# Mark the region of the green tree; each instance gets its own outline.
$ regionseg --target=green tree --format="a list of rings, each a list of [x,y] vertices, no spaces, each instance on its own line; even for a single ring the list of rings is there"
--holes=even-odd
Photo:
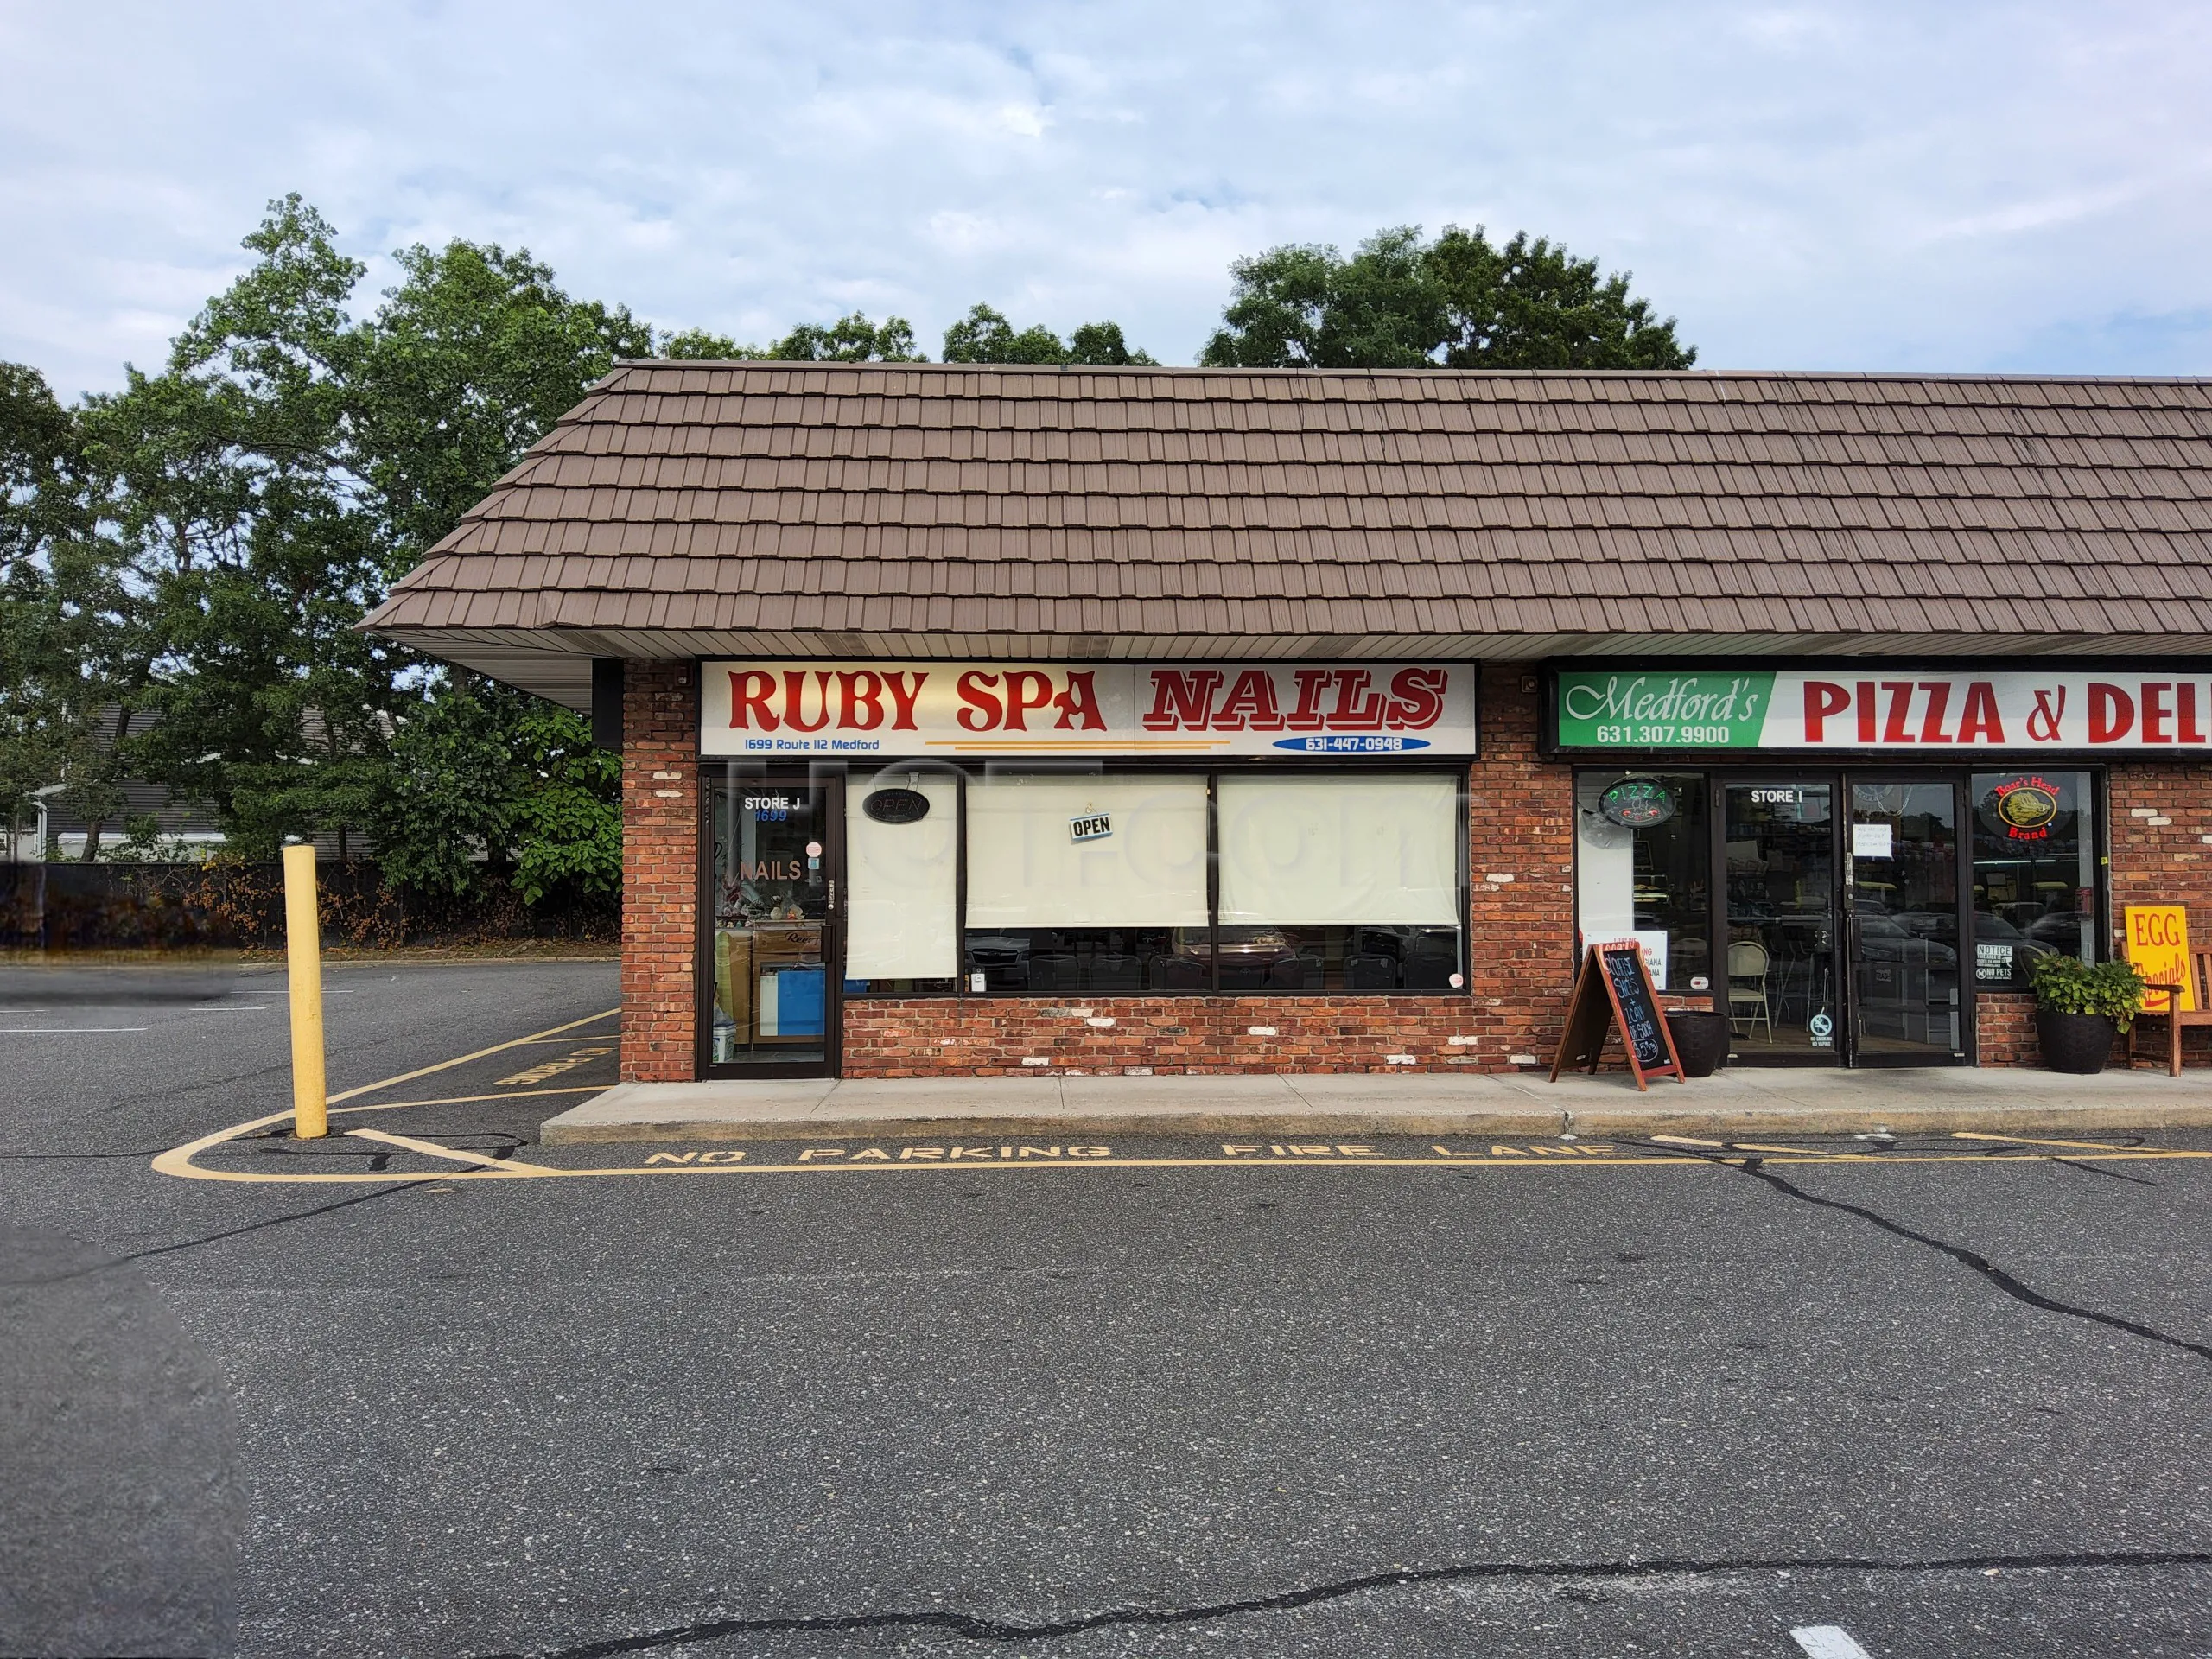
[[[418,245],[397,254],[403,278],[356,335],[345,391],[353,420],[340,463],[365,483],[390,576],[395,578],[414,565],[618,359],[652,357],[653,331],[622,307],[573,299],[557,287],[552,270],[527,252],[455,240],[437,251]]]
[[[1206,365],[1295,368],[1685,369],[1694,362],[1695,352],[1677,341],[1674,319],[1656,319],[1649,302],[1630,296],[1629,273],[1602,276],[1594,259],[1578,259],[1546,240],[1517,234],[1501,248],[1491,244],[1480,226],[1471,232],[1450,226],[1433,244],[1424,243],[1417,226],[1401,226],[1370,236],[1348,259],[1330,245],[1284,245],[1234,264],[1232,299],[1199,359]]]
[[[390,775],[370,811],[380,868],[386,880],[456,897],[472,888],[486,865],[506,862],[507,841],[522,778],[513,738],[527,715],[521,704],[538,701],[462,671],[447,674],[397,721],[390,748]]]
[[[893,315],[880,326],[872,324],[864,314],[855,312],[826,327],[803,323],[770,346],[765,355],[771,359],[806,361],[881,362],[922,362],[927,358],[915,350],[912,326],[904,319]]]
[[[1017,332],[1004,315],[979,302],[961,320],[949,327],[944,335],[944,360],[949,363],[1121,366],[1155,365],[1156,360],[1142,351],[1128,347],[1120,325],[1109,321],[1082,325],[1067,343],[1041,324]]]
[[[1158,366],[1158,360],[1144,351],[1128,346],[1120,324],[1109,321],[1078,325],[1070,337],[1067,361],[1071,365],[1095,366]]]
[[[550,895],[610,893],[620,887],[620,758],[594,746],[587,722],[571,711],[463,671],[450,675],[400,721],[391,747],[394,777],[378,803],[374,823],[381,868],[388,879],[450,896],[466,893],[486,869],[510,874],[524,901],[535,905]]]
[[[393,578],[413,566],[617,358],[650,356],[652,332],[622,308],[570,299],[529,253],[461,242],[398,252],[402,279],[365,320],[346,309],[365,269],[338,251],[333,229],[296,195],[276,202],[246,245],[256,262],[181,334],[162,373],[132,372],[124,393],[92,402],[83,415],[105,536],[153,605],[156,672],[147,699],[160,715],[139,750],[150,774],[183,795],[213,804],[234,845],[249,855],[270,854],[286,835],[430,823],[423,779],[458,777],[462,761],[495,747],[511,758],[533,700],[493,696],[353,626]],[[453,852],[444,861],[402,847],[395,875],[433,885],[473,880],[512,813],[474,801],[445,806]],[[468,788],[496,794],[518,775],[479,770]]]
[[[620,890],[622,870],[620,758],[594,745],[588,722],[568,709],[538,701],[524,715],[518,729],[527,779],[517,799],[514,829],[516,888],[526,902],[534,905],[555,893],[606,893]]]
[[[125,391],[87,406],[87,451],[100,475],[105,521],[153,595],[159,671],[149,697],[160,716],[142,751],[150,774],[184,795],[212,802],[242,852],[269,856],[285,835],[359,825],[375,793],[401,662],[385,645],[353,632],[364,607],[381,593],[390,560],[358,448],[360,413],[353,396],[365,344],[344,308],[363,267],[336,252],[327,225],[295,197],[278,204],[246,244],[258,260],[179,336],[162,374],[130,372]]]
[[[668,333],[660,338],[656,353],[661,358],[672,360],[721,361],[760,359],[771,354],[755,346],[740,344],[733,337],[719,334],[701,327]]]
[[[35,792],[61,785],[60,805],[86,814],[96,826],[121,809],[116,747],[105,740],[104,711],[118,695],[118,627],[132,610],[95,537],[82,481],[82,432],[74,411],[62,406],[36,370],[0,363],[0,817],[10,822],[33,810]]]

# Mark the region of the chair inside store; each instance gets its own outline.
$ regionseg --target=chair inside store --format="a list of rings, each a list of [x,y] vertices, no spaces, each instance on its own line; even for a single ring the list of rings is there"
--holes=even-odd
[[[1754,940],[1738,940],[1728,946],[1728,1010],[1732,1031],[1738,1036],[1754,1035],[1764,1021],[1769,1041],[1773,1039],[1773,1019],[1769,993],[1770,958],[1764,945]]]

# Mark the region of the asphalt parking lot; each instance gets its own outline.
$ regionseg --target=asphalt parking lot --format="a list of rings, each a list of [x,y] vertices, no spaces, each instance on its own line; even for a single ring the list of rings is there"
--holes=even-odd
[[[939,1142],[540,1147],[536,1123],[613,1078],[612,963],[331,969],[332,1138],[299,1144],[266,1119],[288,1103],[283,977],[265,971],[176,999],[33,1004],[2,1016],[10,1321],[32,1339],[9,1345],[0,1650],[283,1655],[1519,1655],[1816,1653],[1830,1626],[1868,1655],[2212,1655],[2211,1134],[1864,1145],[1806,1141],[1762,1153],[1645,1143],[1236,1153],[1196,1141],[968,1148]]]

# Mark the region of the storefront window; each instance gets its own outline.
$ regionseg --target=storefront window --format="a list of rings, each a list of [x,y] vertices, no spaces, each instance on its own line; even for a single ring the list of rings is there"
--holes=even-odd
[[[902,995],[951,992],[957,970],[957,862],[960,779],[948,771],[909,765],[874,775],[855,774],[847,781],[845,819],[849,891],[846,909],[844,989],[851,995]]]
[[[1969,789],[1974,817],[1973,896],[1975,983],[1986,989],[2026,988],[2029,964],[2035,957],[2056,952],[2096,960],[2094,797],[2092,773],[2020,770],[1974,773]]]
[[[971,994],[1080,995],[1163,992],[1268,994],[1448,991],[1465,982],[1461,925],[1460,781],[1456,775],[1056,774],[1025,771],[971,781],[967,796],[967,904],[963,970]],[[1209,840],[1218,855],[1209,901]]]
[[[971,990],[1002,994],[1083,995],[1208,988],[1203,959],[1192,947],[1207,937],[1207,781],[1202,775],[995,773],[970,785],[968,798],[966,971]]]
[[[1607,772],[1580,774],[1577,780],[1577,923],[1581,944],[1633,937],[1642,942],[1660,988],[1675,994],[1712,995],[1709,871],[1711,851],[1704,777],[1699,774]]]
[[[1459,925],[1459,779],[1441,775],[1221,778],[1218,786],[1219,905],[1215,950],[1220,990],[1238,992],[1443,991],[1465,984]]]

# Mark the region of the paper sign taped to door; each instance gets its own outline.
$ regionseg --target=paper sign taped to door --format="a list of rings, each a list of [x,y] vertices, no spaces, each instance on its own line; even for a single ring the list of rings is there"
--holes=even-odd
[[[1886,860],[1894,856],[1893,826],[1886,823],[1858,823],[1852,825],[1853,857]]]
[[[2190,1012],[2197,1007],[2191,973],[2186,907],[2182,906],[2123,906],[2125,956],[2151,985],[2180,986],[2179,1009]],[[2167,1011],[2168,996],[2153,992],[2145,1010],[2155,1014]]]

